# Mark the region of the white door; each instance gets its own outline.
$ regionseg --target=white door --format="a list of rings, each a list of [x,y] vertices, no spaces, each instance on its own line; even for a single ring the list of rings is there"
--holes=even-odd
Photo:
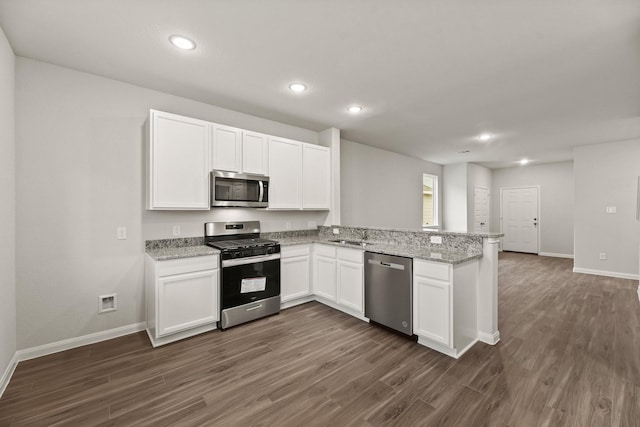
[[[161,277],[158,281],[158,337],[218,321],[218,270],[205,270],[201,271]]]
[[[235,172],[241,172],[241,162],[242,148],[241,143],[242,131],[236,128],[215,124],[211,124],[211,139],[212,143],[211,158],[211,169]]]
[[[209,167],[208,163],[209,147],[207,132],[207,122],[167,113],[151,110],[151,123],[148,159],[150,168],[148,180],[149,190],[148,209],[168,210],[209,209],[208,181]]]
[[[295,141],[280,138],[270,137],[269,142],[269,174],[270,178],[269,189],[269,209],[298,209],[302,208],[302,143]]]
[[[330,209],[330,182],[331,178],[330,155],[330,149],[326,147],[307,144],[303,144],[303,164],[302,168],[303,176],[303,188],[302,192],[303,198],[302,208],[306,209]]]
[[[305,256],[300,256],[292,258],[281,258],[281,301],[285,302],[309,295],[310,294],[309,265],[309,255]]]
[[[489,232],[489,192],[488,188],[476,187],[474,189],[474,232]]]
[[[523,187],[521,188],[509,188],[501,189],[502,197],[501,209],[503,238],[503,250],[538,254],[538,226],[539,222],[538,205],[538,187]]]

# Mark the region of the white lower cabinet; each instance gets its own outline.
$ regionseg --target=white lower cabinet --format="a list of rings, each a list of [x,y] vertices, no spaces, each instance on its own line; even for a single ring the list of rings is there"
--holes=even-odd
[[[364,275],[363,250],[342,248],[338,248],[336,257],[337,261],[337,303],[342,306],[352,310],[360,315],[364,315]]]
[[[335,303],[337,298],[336,277],[336,247],[319,244],[315,244],[313,250],[313,288],[314,294],[327,300]]]
[[[146,254],[145,261],[145,283],[147,322],[147,332],[154,347],[168,343],[214,329],[219,318],[219,280],[218,255],[195,257],[161,261],[157,261]]]
[[[313,290],[316,297],[320,302],[364,320],[364,302],[363,251],[357,249],[341,248],[320,244],[315,244],[313,258]]]
[[[311,295],[310,276],[310,245],[305,244],[301,245],[287,246],[281,248],[281,302],[287,306],[292,306],[291,302]],[[300,300],[299,303],[306,302],[305,300]]]
[[[419,343],[453,357],[458,358],[477,341],[477,327],[476,284],[478,265],[477,260],[470,261],[460,264],[450,264],[414,259],[413,270],[413,333],[418,336]]]

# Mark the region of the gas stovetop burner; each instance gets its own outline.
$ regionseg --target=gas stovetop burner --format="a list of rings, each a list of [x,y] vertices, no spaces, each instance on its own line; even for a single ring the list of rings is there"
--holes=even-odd
[[[258,221],[250,221],[246,222],[236,222],[232,223],[216,222],[205,223],[205,241],[206,245],[222,250],[222,260],[227,259],[253,257],[263,255],[279,254],[280,250],[280,246],[276,241],[260,238],[260,226]]]
[[[278,242],[271,240],[259,238],[250,238],[248,239],[224,240],[209,242],[208,245],[216,248],[222,250],[233,250],[240,249],[255,248],[269,246],[274,246]]]

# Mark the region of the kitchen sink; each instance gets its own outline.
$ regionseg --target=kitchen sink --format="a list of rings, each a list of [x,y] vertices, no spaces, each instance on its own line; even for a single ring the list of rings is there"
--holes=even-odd
[[[370,246],[373,244],[366,242],[362,241],[350,240],[339,239],[335,239],[333,240],[329,240],[329,242],[336,243],[343,245],[359,246],[362,247]]]

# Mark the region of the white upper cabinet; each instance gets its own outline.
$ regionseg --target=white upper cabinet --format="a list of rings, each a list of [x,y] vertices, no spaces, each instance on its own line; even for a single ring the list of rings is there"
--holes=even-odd
[[[234,172],[242,172],[242,130],[237,128],[215,124],[211,124],[210,127],[212,147],[211,152],[211,169]]]
[[[148,125],[147,156],[146,154],[147,168],[146,182],[147,190],[147,209],[154,210],[178,210],[209,209],[208,183],[209,165],[209,135],[207,131],[208,123],[204,121],[163,112],[151,110]]]
[[[328,147],[282,138],[168,113],[151,110],[148,127],[147,182],[147,210],[209,210],[209,174],[211,170],[269,176],[269,209],[280,210],[328,210],[331,206],[331,151]]]
[[[330,209],[330,201],[331,157],[329,148],[276,137],[269,137],[269,161],[270,193],[269,208],[274,209]]]
[[[270,179],[269,192],[269,209],[302,209],[302,143],[297,141],[274,137],[269,137],[269,175]]]
[[[303,187],[302,192],[303,196],[302,205],[303,209],[330,209],[330,190],[331,168],[330,149],[323,146],[303,144],[303,164],[302,168],[303,174]]]
[[[269,149],[268,136],[263,134],[247,131],[242,131],[242,172],[249,174],[268,175],[269,167]]]

